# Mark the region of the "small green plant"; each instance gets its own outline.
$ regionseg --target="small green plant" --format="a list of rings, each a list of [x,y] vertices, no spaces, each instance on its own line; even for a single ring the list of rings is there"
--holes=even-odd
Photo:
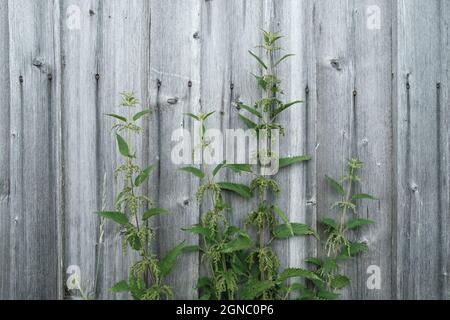
[[[127,110],[127,116],[116,114],[106,115],[119,121],[112,128],[115,135],[119,151],[124,160],[114,172],[116,183],[120,182],[121,189],[115,201],[115,211],[102,211],[96,213],[102,218],[111,220],[120,225],[123,238],[123,248],[124,252],[128,247],[139,253],[140,259],[132,265],[128,279],[116,283],[111,290],[116,293],[121,292],[130,292],[134,299],[141,300],[149,300],[172,299],[174,295],[172,289],[164,283],[164,279],[171,271],[178,257],[186,247],[183,243],[168,252],[166,256],[161,260],[150,251],[150,243],[155,237],[154,231],[150,225],[149,220],[156,216],[169,213],[166,209],[155,207],[151,199],[140,192],[142,186],[148,179],[156,165],[151,165],[143,169],[136,163],[136,154],[131,148],[132,136],[141,134],[144,130],[136,123],[142,118],[151,113],[151,108],[137,112],[136,108],[139,102],[132,93],[122,93],[122,99],[121,108]]]
[[[206,164],[201,168],[190,166],[184,167],[179,170],[192,174],[200,179],[201,183],[196,194],[197,204],[206,206],[205,212],[202,216],[200,223],[189,228],[184,231],[201,236],[200,246],[191,248],[200,251],[201,261],[207,264],[208,275],[199,279],[197,289],[201,290],[201,299],[223,300],[224,299],[231,300],[236,298],[241,275],[244,271],[242,256],[242,252],[254,245],[253,240],[245,231],[231,225],[228,218],[231,208],[224,200],[223,192],[233,192],[241,197],[248,198],[252,197],[250,187],[240,184],[217,181],[217,176],[222,169],[229,169],[238,173],[251,171],[250,165],[242,164],[228,164],[224,162],[213,168]],[[207,127],[206,123],[208,118],[215,113],[214,112],[205,114],[186,114],[199,124],[200,145],[195,147],[200,149],[202,155],[210,149],[210,142],[205,135]]]
[[[338,290],[342,289],[350,284],[351,279],[340,273],[340,268],[339,264],[352,258],[368,250],[367,244],[362,242],[355,242],[350,239],[350,233],[360,228],[374,223],[373,221],[357,217],[358,209],[357,202],[361,200],[378,200],[369,194],[353,194],[354,186],[361,181],[356,172],[363,167],[363,163],[357,159],[352,159],[348,161],[347,170],[347,174],[337,181],[330,177],[326,176],[326,179],[342,199],[335,203],[331,208],[339,210],[339,215],[337,221],[333,218],[326,218],[321,221],[324,231],[325,239],[323,243],[323,249],[326,255],[322,258],[309,258],[305,260],[316,268],[315,273],[322,280],[318,281],[313,281],[313,288],[306,289],[302,294],[302,298],[307,299],[335,299],[339,297]]]
[[[263,93],[263,97],[251,106],[238,101],[239,117],[248,128],[255,129],[260,142],[257,155],[260,170],[260,174],[256,174],[250,185],[250,189],[256,192],[258,197],[258,206],[250,212],[245,222],[246,226],[254,229],[257,234],[257,245],[250,250],[246,259],[250,270],[241,296],[246,299],[287,299],[291,293],[304,286],[301,282],[290,286],[285,283],[289,278],[303,278],[320,281],[319,277],[310,271],[302,269],[289,269],[279,272],[280,261],[272,246],[274,240],[285,240],[295,236],[318,235],[306,224],[290,222],[287,216],[273,201],[281,191],[280,187],[274,177],[269,177],[265,169],[266,164],[278,160],[279,169],[285,168],[295,164],[310,160],[310,156],[298,156],[286,158],[280,158],[276,151],[271,147],[275,138],[274,132],[278,132],[280,136],[284,136],[286,132],[282,124],[278,122],[280,115],[293,106],[301,103],[303,101],[283,102],[281,97],[284,93],[281,87],[281,82],[276,75],[277,66],[293,54],[286,54],[275,60],[275,55],[282,50],[277,44],[281,36],[277,33],[263,31],[264,42],[260,47],[264,53],[263,58],[250,51],[251,56],[256,60],[263,74],[254,76],[260,89]]]

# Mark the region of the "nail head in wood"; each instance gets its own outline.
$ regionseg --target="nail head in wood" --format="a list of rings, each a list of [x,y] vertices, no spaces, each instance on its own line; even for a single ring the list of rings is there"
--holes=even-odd
[[[48,80],[51,81],[53,80],[53,76],[51,73],[47,75]]]
[[[193,84],[192,81],[189,81],[188,83],[188,87],[191,88]]]
[[[23,76],[19,76],[19,82],[22,83],[24,82]]]
[[[97,75],[96,73],[95,78],[97,81],[100,79],[100,75],[98,74]]]

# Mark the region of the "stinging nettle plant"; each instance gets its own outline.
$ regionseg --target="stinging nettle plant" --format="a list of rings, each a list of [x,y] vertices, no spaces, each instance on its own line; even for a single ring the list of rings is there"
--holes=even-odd
[[[336,203],[331,207],[338,210],[338,219],[327,217],[320,222],[324,229],[325,240],[322,243],[325,256],[321,258],[315,257],[307,258],[306,262],[316,267],[315,273],[322,280],[318,281],[312,281],[312,287],[305,289],[301,297],[303,299],[335,299],[339,297],[338,290],[342,289],[349,285],[352,280],[346,276],[340,273],[340,263],[347,261],[368,250],[367,243],[350,240],[351,233],[356,231],[362,227],[375,223],[370,220],[357,217],[358,209],[357,203],[361,200],[379,200],[371,195],[363,193],[354,194],[354,189],[356,184],[360,183],[360,178],[357,174],[357,171],[362,168],[363,164],[359,159],[350,159],[347,165],[347,173],[338,181],[326,175],[326,178],[332,187],[342,199]]]
[[[115,211],[102,211],[96,213],[102,218],[112,220],[120,226],[123,239],[123,251],[129,247],[139,254],[140,259],[131,266],[128,279],[119,282],[111,289],[113,293],[130,292],[133,298],[137,300],[149,300],[172,299],[174,295],[172,289],[164,283],[164,278],[169,275],[178,257],[183,251],[185,247],[183,242],[168,252],[164,258],[160,259],[150,250],[150,243],[155,237],[155,233],[149,222],[151,218],[168,213],[168,211],[162,208],[155,207],[152,200],[140,191],[157,165],[151,165],[143,169],[136,162],[136,154],[131,148],[133,135],[140,135],[144,131],[137,123],[141,118],[152,113],[152,109],[135,110],[139,104],[133,93],[121,93],[122,99],[121,108],[127,110],[128,117],[117,114],[106,115],[119,121],[112,128],[116,138],[118,150],[124,161],[117,168],[114,173],[116,184],[120,178],[121,190],[115,201]]]

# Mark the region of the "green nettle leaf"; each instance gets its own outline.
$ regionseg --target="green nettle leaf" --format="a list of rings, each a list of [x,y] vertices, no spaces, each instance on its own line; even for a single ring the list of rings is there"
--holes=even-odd
[[[252,169],[251,165],[247,164],[229,164],[225,166],[234,172],[238,173],[245,172],[252,173]]]
[[[274,111],[272,115],[272,119],[276,118],[276,117],[284,111],[293,106],[297,104],[303,103],[303,101],[296,101],[289,103],[282,106],[278,108]]]
[[[244,116],[240,114],[238,114],[238,116],[249,129],[255,129],[257,126],[257,124]]]
[[[262,60],[262,59],[251,51],[248,51],[258,62],[263,68],[267,70],[267,66]]]
[[[374,224],[375,222],[370,220],[357,218],[355,219],[351,219],[351,220],[347,222],[346,227],[349,230],[355,229],[359,227],[367,225]]]
[[[332,230],[336,230],[339,229],[339,223],[334,220],[330,218],[326,218],[322,220],[321,223],[322,224],[332,229]]]
[[[201,251],[201,248],[197,245],[193,245],[189,246],[185,246],[183,249],[183,253],[188,253]]]
[[[305,224],[297,223],[291,223],[292,230],[294,234],[294,236],[301,236],[312,235],[316,237],[317,237],[317,235],[315,231],[309,226]],[[281,224],[274,227],[272,231],[273,234],[276,239],[287,239],[291,237],[292,235],[290,228],[285,224]]]
[[[142,246],[142,243],[140,238],[138,234],[134,234],[129,237],[128,241],[132,249],[133,249],[137,251],[141,250]]]
[[[126,157],[127,157],[131,158],[132,156],[130,153],[128,144],[127,143],[120,135],[116,133],[116,136],[119,149],[120,154]]]
[[[252,114],[256,116],[261,119],[263,117],[261,113],[259,111],[252,107],[248,106],[244,104],[238,104],[239,108],[246,110]]]
[[[182,242],[167,253],[165,257],[161,260],[159,264],[161,275],[163,277],[167,276],[170,273],[174,266],[177,258],[183,251],[185,247],[185,243],[183,242]]]
[[[279,281],[283,282],[290,278],[298,277],[305,278],[310,280],[321,281],[320,277],[319,277],[313,272],[309,270],[298,268],[290,268],[286,269],[281,273],[279,277]]]
[[[102,211],[100,212],[95,212],[100,216],[109,219],[121,225],[125,225],[129,224],[129,220],[127,216],[124,214],[120,212],[112,212],[106,211]]]
[[[250,237],[250,236],[244,233],[241,233],[236,239],[232,240],[224,245],[222,252],[225,253],[230,253],[242,250],[248,249],[254,246],[254,242]]]
[[[326,178],[330,183],[333,188],[342,196],[345,196],[345,191],[341,184],[335,180],[328,176],[326,176]]]
[[[144,116],[153,112],[152,111],[151,109],[146,109],[142,111],[138,113],[137,113],[133,116],[133,120],[136,121],[143,117]]]
[[[134,183],[136,187],[138,187],[142,185],[146,180],[151,172],[155,170],[156,166],[157,165],[150,165],[150,166],[143,170],[136,178]]]
[[[208,119],[208,118],[214,114],[215,114],[215,111],[211,112],[202,116],[200,119],[204,121]]]
[[[354,242],[350,244],[349,252],[350,250],[350,255],[353,256],[360,253],[365,252],[367,252],[368,248],[367,244],[362,242]]]
[[[281,219],[282,219],[286,226],[290,234],[290,236],[294,236],[294,233],[293,228],[290,222],[288,217],[286,215],[279,207],[275,206],[274,205],[273,210]]]
[[[129,292],[130,290],[129,286],[127,282],[127,281],[124,280],[117,283],[111,288],[111,292],[116,293]]]
[[[197,168],[189,166],[190,167],[185,167],[178,170],[182,171],[187,172],[192,174],[201,179],[203,179],[205,176],[204,172]]]
[[[190,228],[186,229],[182,229],[182,231],[183,231],[194,234],[199,234],[208,237],[211,233],[211,231],[206,227],[199,225],[195,225]]]
[[[322,261],[319,259],[315,257],[309,257],[305,259],[305,262],[311,264],[315,265],[319,267],[323,266],[322,265]]]
[[[379,200],[379,199],[371,195],[367,194],[356,194],[352,196],[352,199],[355,200],[367,199],[370,200]]]
[[[124,117],[116,114],[106,114],[106,116],[112,117],[119,120],[124,122],[128,122],[127,118]]]
[[[144,221],[149,219],[153,217],[158,215],[162,215],[169,214],[169,211],[163,208],[153,208],[144,212],[143,217],[143,219]]]
[[[190,113],[184,113],[184,115],[188,116],[198,121],[200,121],[200,119],[197,115]]]
[[[310,161],[312,158],[309,156],[305,156],[298,156],[294,157],[282,158],[279,160],[279,167],[280,169],[285,168],[294,164],[303,162],[308,161]]]
[[[326,257],[323,262],[322,269],[322,271],[326,274],[331,274],[333,271],[338,269],[338,265],[336,260],[330,257]]]
[[[340,275],[333,278],[332,279],[330,283],[330,286],[335,289],[341,289],[349,285],[350,283],[350,279],[347,277],[343,275]]]
[[[226,166],[226,161],[222,162],[221,164],[217,165],[213,171],[213,177],[215,177],[220,171],[222,169]]]
[[[323,290],[325,291],[320,291],[317,296],[318,296],[319,299],[324,300],[334,300],[339,298],[341,296],[337,293],[332,292],[328,291]]]
[[[266,291],[274,287],[275,283],[274,282],[269,280],[261,281],[255,281],[250,280],[243,288],[241,294],[243,300],[251,300],[260,295]]]
[[[223,190],[234,192],[244,198],[250,198],[252,197],[252,193],[251,189],[247,186],[242,184],[231,183],[227,182],[221,182],[216,184]]]
[[[290,57],[295,56],[295,54],[287,54],[285,55],[278,60],[274,65],[274,67],[278,66],[281,62]]]

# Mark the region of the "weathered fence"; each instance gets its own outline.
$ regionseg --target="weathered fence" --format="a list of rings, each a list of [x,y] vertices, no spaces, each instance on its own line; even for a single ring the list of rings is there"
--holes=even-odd
[[[197,182],[178,172],[170,160],[172,131],[183,124],[183,112],[218,111],[213,125],[218,128],[241,128],[232,106],[236,100],[251,102],[261,95],[250,74],[259,70],[246,51],[261,42],[260,28],[279,30],[286,35],[282,45],[297,55],[283,66],[280,76],[285,84],[287,100],[305,100],[301,107],[294,108],[283,117],[290,136],[280,146],[284,154],[312,154],[313,161],[282,173],[279,179],[284,192],[280,201],[292,220],[315,225],[336,199],[324,179],[324,175],[340,176],[347,158],[358,155],[366,164],[361,178],[369,182],[365,191],[378,196],[380,200],[362,207],[359,214],[378,223],[360,235],[372,249],[344,270],[355,280],[343,297],[357,299],[445,299],[449,297],[450,246],[449,137],[450,0],[150,0],[0,0],[0,299],[49,299],[69,297],[65,285],[67,268],[72,265],[80,266],[83,287],[98,292],[97,298],[118,298],[107,289],[126,276],[132,255],[122,254],[120,237],[116,225],[106,224],[104,244],[98,246],[99,218],[92,213],[101,207],[103,197],[109,206],[113,205],[114,190],[102,188],[104,181],[112,185],[112,171],[117,162],[115,142],[109,131],[112,121],[103,117],[119,104],[118,92],[134,91],[142,102],[159,110],[145,125],[145,135],[138,144],[144,163],[159,162],[159,170],[147,187],[147,193],[174,214],[158,220],[156,251],[162,254],[184,239],[191,243],[198,241],[179,230],[199,221],[199,209],[193,198]],[[199,256],[187,253],[180,260],[170,280],[178,298],[198,298],[194,289],[199,271]],[[306,239],[296,239],[277,247],[284,265],[297,266],[317,250],[314,242]],[[370,265],[380,266],[382,281],[381,289],[370,290],[366,285]],[[240,223],[251,206],[233,197],[235,223]]]

